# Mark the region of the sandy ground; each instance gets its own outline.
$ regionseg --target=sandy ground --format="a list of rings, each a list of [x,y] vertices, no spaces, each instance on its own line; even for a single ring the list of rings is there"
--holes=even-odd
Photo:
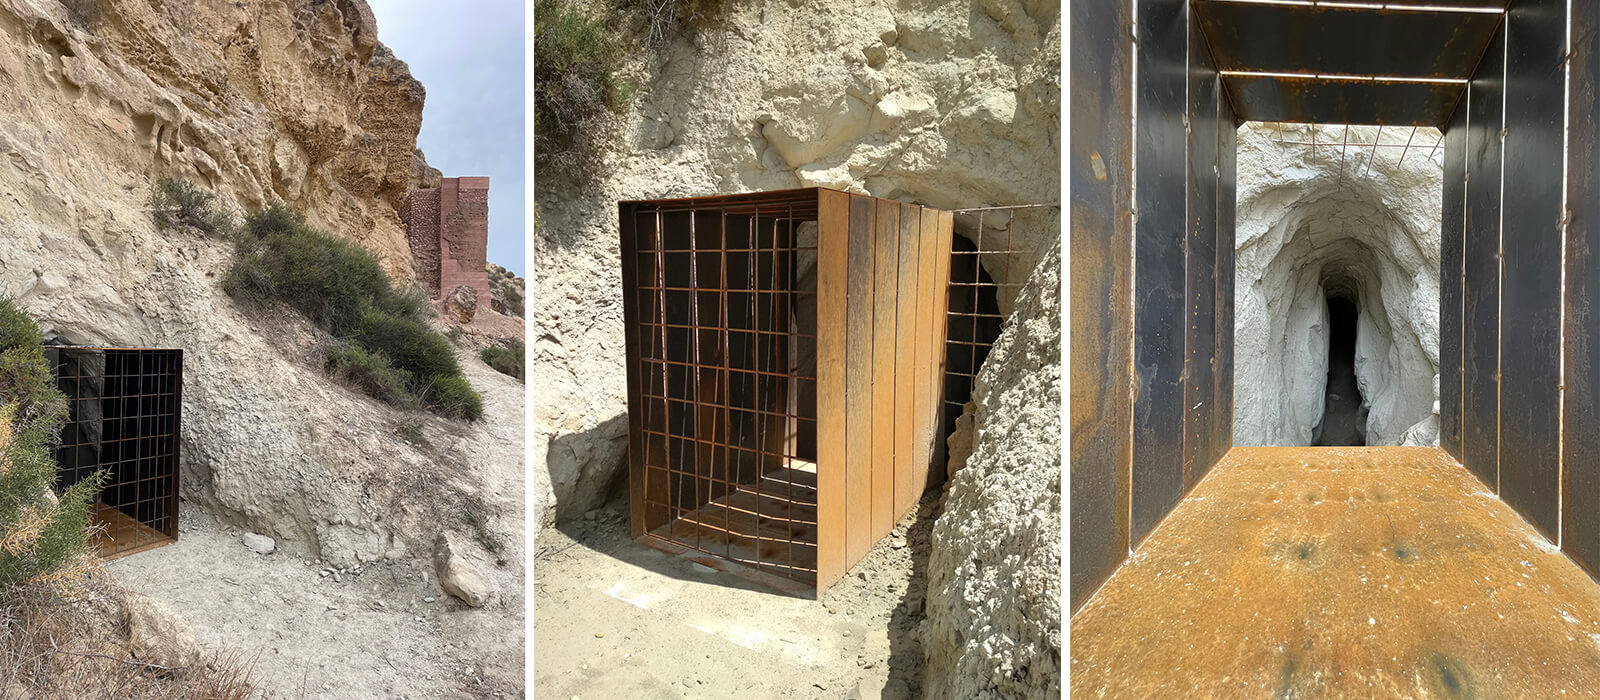
[[[633,542],[627,534],[626,501],[614,501],[580,519],[543,530],[534,545],[535,693],[554,698],[769,697],[804,698],[909,698],[919,696],[922,659],[920,640],[929,532],[938,502],[937,492],[930,494],[847,577],[827,592],[821,602],[788,596]]]
[[[205,511],[186,502],[181,507],[179,542],[112,561],[107,567],[126,588],[164,601],[193,626],[198,641],[211,651],[242,650],[246,658],[257,658],[253,676],[263,698],[327,697],[334,698],[521,697],[524,683],[522,596],[504,596],[483,609],[471,609],[441,591],[432,571],[406,563],[381,563],[339,576],[323,575],[321,566],[281,547],[275,554],[259,556],[241,544],[242,530],[220,524]]]

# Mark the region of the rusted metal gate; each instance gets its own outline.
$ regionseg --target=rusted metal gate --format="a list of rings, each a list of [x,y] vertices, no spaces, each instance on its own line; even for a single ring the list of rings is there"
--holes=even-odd
[[[182,351],[177,349],[47,346],[45,351],[58,388],[67,396],[69,416],[56,451],[57,487],[63,489],[103,469],[108,478],[93,507],[94,545],[102,557],[113,558],[176,542],[178,532],[179,463],[182,393]]]
[[[643,542],[799,595],[816,595],[843,576],[915,504],[930,480],[943,480],[934,466],[937,450],[953,218],[950,212],[819,188],[764,193],[619,203],[629,395],[629,474],[632,535]]]

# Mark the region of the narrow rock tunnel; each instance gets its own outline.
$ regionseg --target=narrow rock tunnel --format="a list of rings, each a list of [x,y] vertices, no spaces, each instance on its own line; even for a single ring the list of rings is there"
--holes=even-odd
[[[1327,363],[1328,367],[1323,418],[1316,431],[1315,446],[1365,446],[1365,422],[1367,410],[1355,373],[1355,354],[1359,313],[1356,302],[1350,296],[1327,294],[1328,340]]]
[[[1375,127],[1351,127],[1346,148],[1344,127],[1249,123],[1239,129],[1236,325],[1235,444],[1263,446],[1386,445],[1432,441],[1437,433],[1434,378],[1438,371],[1439,215],[1442,171],[1439,159],[1425,148],[1403,154],[1395,146],[1408,140],[1410,130],[1392,130],[1380,135]],[[1431,145],[1438,137],[1427,128],[1411,139]],[[1314,140],[1334,148],[1301,146]],[[1381,138],[1383,150],[1370,147]]]

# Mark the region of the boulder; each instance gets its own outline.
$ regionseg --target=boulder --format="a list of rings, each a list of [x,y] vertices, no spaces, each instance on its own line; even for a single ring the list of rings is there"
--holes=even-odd
[[[450,318],[459,323],[470,323],[474,317],[478,307],[476,290],[470,285],[458,285],[446,295],[445,300],[447,312]]]
[[[130,654],[140,661],[168,668],[187,668],[203,662],[204,653],[196,640],[190,624],[174,613],[164,602],[130,592],[124,601],[125,622],[128,635]]]
[[[494,585],[477,563],[463,556],[463,548],[450,535],[441,533],[438,539],[434,557],[435,572],[444,591],[473,607],[482,607],[494,597],[495,591]]]
[[[245,546],[258,554],[265,555],[275,552],[275,539],[252,532],[247,532],[242,537],[242,541]]]
[[[1060,491],[1061,403],[1060,260],[1058,248],[1043,260],[1020,293],[1016,306],[978,376],[973,396],[974,447],[963,468],[952,474],[944,507],[933,528],[928,564],[927,625],[922,644],[926,662],[922,686],[926,698],[1059,697],[1062,691],[1061,670]]]

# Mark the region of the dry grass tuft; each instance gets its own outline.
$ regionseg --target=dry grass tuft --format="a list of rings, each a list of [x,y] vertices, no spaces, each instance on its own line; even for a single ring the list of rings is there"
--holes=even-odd
[[[77,564],[76,580],[66,575],[66,586],[40,581],[13,588],[8,599],[0,603],[0,697],[121,698],[136,700],[246,700],[255,691],[250,678],[256,659],[236,650],[219,654],[199,668],[166,668],[134,660],[128,653],[122,602],[126,594],[95,560],[84,558]]]

